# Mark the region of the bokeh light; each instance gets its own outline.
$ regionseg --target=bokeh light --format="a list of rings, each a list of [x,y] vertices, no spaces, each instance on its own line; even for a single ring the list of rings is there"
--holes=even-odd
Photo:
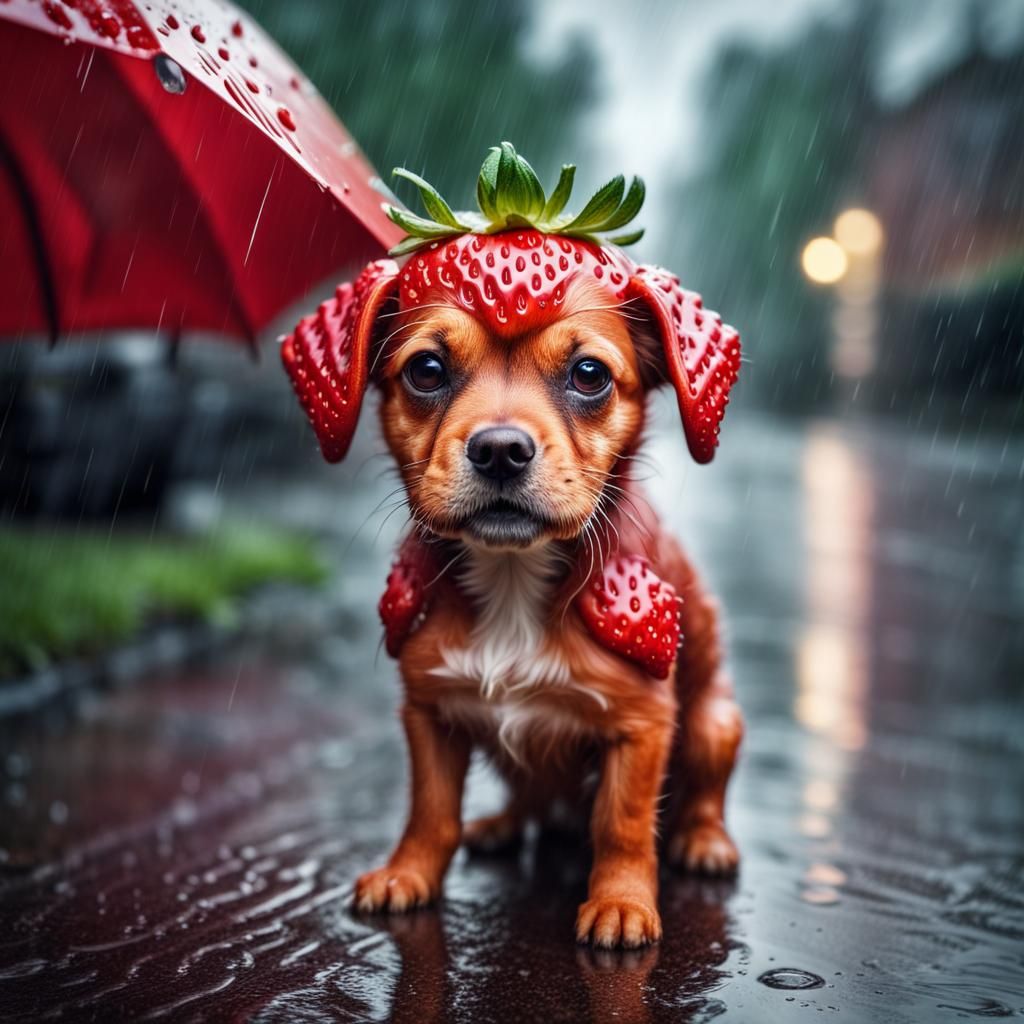
[[[805,274],[811,281],[821,284],[832,284],[840,280],[845,274],[848,268],[848,257],[842,246],[832,237],[817,237],[808,242],[802,252],[801,263]]]
[[[834,230],[835,239],[848,253],[859,256],[865,256],[877,252],[881,247],[884,235],[883,229],[879,218],[869,210],[858,208],[853,208],[843,212],[835,221]]]

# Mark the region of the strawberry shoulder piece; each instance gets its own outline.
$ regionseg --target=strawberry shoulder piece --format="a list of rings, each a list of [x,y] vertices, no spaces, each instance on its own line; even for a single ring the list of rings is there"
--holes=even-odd
[[[405,641],[421,622],[427,608],[426,589],[436,574],[435,559],[425,546],[411,536],[402,546],[388,576],[385,591],[377,607],[385,630],[385,645],[389,656],[397,658]]]
[[[676,658],[680,640],[679,600],[673,587],[655,575],[646,559],[636,555],[611,557],[601,571],[596,574],[576,600],[576,605],[584,622],[597,641],[613,652],[638,664],[654,677],[662,679],[667,677]]]

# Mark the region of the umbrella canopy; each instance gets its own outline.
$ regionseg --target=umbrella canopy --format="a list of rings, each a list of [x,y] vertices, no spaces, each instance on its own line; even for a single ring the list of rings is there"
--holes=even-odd
[[[121,0],[0,0],[0,336],[42,331],[50,335],[112,327],[149,327],[167,330],[207,329],[251,340],[277,313],[342,266],[374,258],[403,235],[382,213],[379,179],[343,126],[309,82],[251,19],[227,3],[150,0],[137,6]]]

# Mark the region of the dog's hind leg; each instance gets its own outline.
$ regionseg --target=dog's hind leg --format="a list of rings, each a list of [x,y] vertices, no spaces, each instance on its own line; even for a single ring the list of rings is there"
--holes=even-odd
[[[728,874],[737,869],[739,854],[724,825],[724,799],[743,734],[743,719],[729,680],[722,670],[717,606],[691,574],[683,592],[684,600],[680,610],[683,641],[677,668],[678,725],[668,770],[666,815],[662,823],[668,862],[688,870],[712,874]]]
[[[668,787],[669,807],[666,834],[666,851],[669,862],[678,867],[707,874],[727,874],[735,871],[739,860],[738,851],[724,825],[724,806],[726,791],[743,734],[743,720],[727,679],[719,675],[708,690],[681,712],[677,740],[670,763]]]
[[[507,851],[517,846],[522,839],[526,821],[526,814],[514,797],[504,810],[494,815],[482,817],[466,823],[463,828],[463,843],[473,854],[495,854]]]

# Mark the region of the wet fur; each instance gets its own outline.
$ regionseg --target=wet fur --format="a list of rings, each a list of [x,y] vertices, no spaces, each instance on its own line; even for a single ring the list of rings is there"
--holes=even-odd
[[[427,616],[400,651],[405,696],[402,714],[412,765],[412,808],[405,832],[387,864],[357,881],[355,903],[364,910],[406,910],[437,898],[450,859],[463,839],[476,847],[497,846],[514,839],[528,819],[544,821],[560,805],[589,815],[593,857],[589,897],[578,912],[576,937],[603,946],[638,946],[661,938],[657,901],[658,807],[665,853],[674,864],[711,874],[733,871],[739,858],[723,824],[725,792],[742,734],[742,718],[721,668],[716,609],[674,538],[665,532],[629,471],[642,434],[648,390],[663,380],[644,323],[587,288],[578,290],[559,324],[513,345],[491,338],[467,314],[444,306],[411,313],[380,354],[381,414],[385,435],[401,468],[413,516],[425,542],[443,547],[448,568],[432,583]],[[594,568],[614,550],[646,555],[654,571],[681,595],[683,645],[674,673],[660,681],[596,643],[571,603]],[[458,521],[482,499],[463,454],[469,433],[492,422],[510,422],[531,432],[541,453],[521,496],[549,520],[543,537],[526,549],[493,550],[466,543]],[[473,748],[485,750],[509,784],[509,806],[497,816],[463,827],[460,810],[464,777]],[[582,351],[600,358],[614,370],[614,395],[599,412],[568,408],[556,385],[573,354]],[[442,352],[460,375],[444,408],[428,408],[409,397],[400,380],[404,361],[423,349]]]

